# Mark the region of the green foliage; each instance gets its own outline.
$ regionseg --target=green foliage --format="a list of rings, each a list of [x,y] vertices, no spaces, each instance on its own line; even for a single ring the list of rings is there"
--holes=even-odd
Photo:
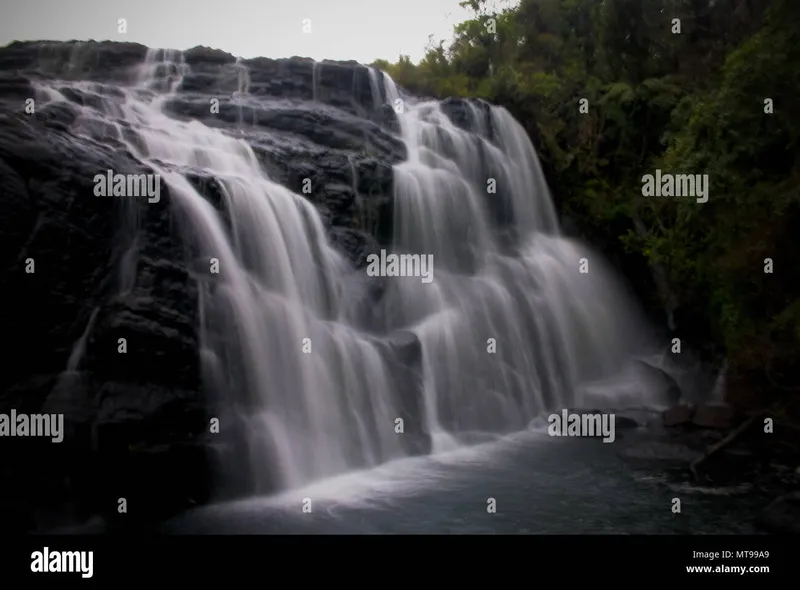
[[[702,326],[685,326],[691,340],[720,344],[735,373],[756,379],[777,368],[786,379],[800,380],[800,276],[793,258],[800,245],[800,166],[798,155],[800,127],[800,4],[795,0],[609,0],[522,0],[501,10],[483,0],[462,2],[475,16],[456,26],[450,45],[429,43],[425,58],[415,65],[404,55],[395,63],[374,63],[412,92],[429,96],[476,96],[506,106],[534,137],[562,212],[576,219],[588,233],[618,247],[618,255],[641,257],[667,278],[659,296],[672,299]],[[673,173],[709,174],[710,200],[701,205],[690,199],[641,197],[641,176],[657,169]],[[764,258],[774,259],[775,274],[764,274]],[[681,34],[672,34],[673,18],[681,19]],[[765,99],[772,99],[774,113],[765,113]],[[580,99],[588,100],[588,113],[579,112]]]

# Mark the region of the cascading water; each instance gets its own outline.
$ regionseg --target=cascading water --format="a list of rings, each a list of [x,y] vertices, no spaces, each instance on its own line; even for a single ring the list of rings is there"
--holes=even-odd
[[[57,82],[63,88],[73,84],[94,97],[72,130],[104,142],[110,134],[165,181],[171,197],[151,206],[172,206],[194,255],[209,270],[211,258],[218,261],[219,274],[198,272],[204,376],[211,389],[224,395],[227,410],[220,422],[248,463],[248,490],[254,492],[297,486],[322,477],[404,456],[410,450],[394,429],[412,385],[396,378],[385,339],[356,330],[364,312],[346,301],[358,272],[327,240],[319,213],[310,202],[267,177],[248,142],[194,120],[186,122],[168,115],[163,107],[189,69],[180,52],[150,50],[133,87],[116,89],[89,82]],[[454,126],[436,102],[415,103],[405,98],[405,111],[398,116],[409,159],[395,167],[394,250],[434,256],[435,278],[429,285],[413,277],[390,279],[379,307],[385,333],[411,329],[422,342],[425,413],[420,429],[434,434],[437,443],[454,442],[448,433],[518,430],[543,412],[581,402],[579,384],[617,369],[627,353],[641,342],[628,304],[597,256],[572,241],[560,237],[554,210],[534,149],[519,124],[503,108],[469,105],[475,133]],[[201,172],[218,180],[223,197],[222,213],[197,191],[188,177]],[[376,109],[381,106],[380,89],[391,104],[401,96],[389,77],[370,69]],[[54,83],[39,88],[48,100],[67,100]],[[128,259],[122,270],[127,288],[135,279],[135,264]],[[246,94],[249,78],[236,63],[240,94]],[[582,258],[589,259],[589,274],[579,273]],[[319,65],[313,65],[315,97]]]
[[[348,308],[341,301],[345,278],[351,270],[342,256],[327,243],[321,219],[311,203],[265,177],[249,144],[196,121],[182,122],[164,114],[162,107],[186,70],[181,54],[150,50],[135,87],[108,93],[101,84],[60,82],[62,88],[73,83],[98,100],[101,108],[84,107],[74,132],[104,137],[111,126],[116,137],[168,184],[172,204],[182,218],[187,237],[206,260],[218,259],[220,273],[200,282],[204,365],[213,389],[230,393],[229,414],[220,420],[239,433],[250,460],[250,489],[256,491],[293,486],[356,466],[373,465],[405,454],[394,427],[399,397],[378,343],[349,329]],[[230,225],[195,189],[185,176],[190,171],[208,173],[220,181]],[[67,100],[56,87],[48,88],[42,94],[54,100]]]
[[[630,355],[651,346],[623,290],[613,282],[600,257],[575,242],[560,236],[552,201],[536,154],[524,130],[504,108],[467,103],[473,133],[455,127],[437,102],[416,102],[410,97],[402,98],[392,79],[384,77],[387,102],[402,101],[403,110],[397,115],[410,158],[395,167],[395,247],[400,251],[433,255],[436,279],[432,284],[396,280],[384,303],[388,329],[411,325],[423,343],[425,390],[432,431],[506,431],[520,429],[544,411],[585,403],[579,384],[617,372]],[[584,257],[587,273],[579,272]]]

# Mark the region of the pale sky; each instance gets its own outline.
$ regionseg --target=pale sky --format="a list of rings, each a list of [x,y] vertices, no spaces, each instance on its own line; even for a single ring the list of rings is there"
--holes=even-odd
[[[0,0],[3,4],[0,22],[0,47],[16,40],[106,40],[139,42],[150,47],[184,50],[197,45],[211,46],[245,58],[261,56],[273,58],[299,56],[317,59],[354,60],[367,64],[377,58],[395,61],[400,53],[408,54],[415,63],[423,56],[429,34],[438,39],[451,39],[453,25],[470,17],[470,12],[458,6],[460,0]],[[127,35],[119,34],[117,20],[127,19]],[[311,33],[303,33],[303,19],[311,19]]]

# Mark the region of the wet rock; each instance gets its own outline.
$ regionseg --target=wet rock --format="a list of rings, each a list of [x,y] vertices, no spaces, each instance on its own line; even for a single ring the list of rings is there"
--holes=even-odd
[[[408,366],[419,366],[422,356],[422,352],[421,343],[418,337],[412,331],[402,330],[394,333],[387,338],[387,342],[392,349],[394,357],[401,363]]]
[[[331,242],[347,253],[349,258],[354,262],[357,268],[363,268],[367,266],[367,257],[378,249],[378,245],[373,236],[362,231],[334,226],[331,229]]]
[[[432,442],[430,435],[427,431],[421,367],[422,353],[421,343],[415,333],[408,331],[399,331],[394,333],[387,339],[383,348],[400,396],[396,401],[399,412],[398,418],[403,419],[404,432],[401,436],[401,442],[409,455],[427,454],[431,452]]]
[[[615,418],[615,428],[623,430],[628,429],[634,429],[639,427],[637,421],[632,418],[624,416],[617,415]]]
[[[693,407],[686,405],[680,405],[667,409],[662,413],[664,426],[671,427],[684,425],[691,422],[693,414]]]
[[[185,61],[189,66],[194,67],[198,66],[203,67],[207,67],[213,65],[222,65],[235,63],[236,59],[232,54],[216,49],[204,46],[197,46],[184,52],[184,57]]]
[[[0,72],[13,72],[17,70],[24,70],[48,77],[57,77],[61,79],[83,79],[99,81],[127,82],[130,78],[130,70],[143,61],[147,50],[146,46],[136,43],[81,41],[61,42],[51,41],[16,41],[0,50]]]
[[[481,101],[469,101],[459,98],[449,98],[442,101],[441,106],[442,110],[451,120],[455,125],[468,131],[485,134],[484,135],[491,140],[493,131],[490,120],[490,112],[488,103]]]
[[[728,429],[735,425],[735,412],[730,406],[723,404],[704,404],[696,407],[692,418],[692,423],[696,426],[721,430]]]
[[[757,519],[756,524],[761,528],[769,532],[777,534],[800,534],[800,492],[793,492],[784,495],[776,499],[764,509]]]

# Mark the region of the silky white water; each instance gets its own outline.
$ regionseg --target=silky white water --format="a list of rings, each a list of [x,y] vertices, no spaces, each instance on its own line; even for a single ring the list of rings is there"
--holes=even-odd
[[[535,150],[522,127],[504,108],[486,105],[486,110],[468,104],[473,132],[462,131],[453,124],[437,102],[415,102],[413,97],[402,97],[392,80],[384,75],[386,102],[404,105],[397,117],[410,158],[395,167],[395,245],[403,251],[434,254],[437,278],[431,286],[412,281],[396,281],[386,304],[387,328],[412,325],[424,345],[426,395],[432,428],[509,431],[524,428],[541,410],[580,405],[594,400],[582,399],[580,385],[620,371],[631,353],[641,353],[651,345],[632,302],[606,269],[601,257],[582,245],[560,236],[552,200]],[[492,128],[495,142],[486,138]]]
[[[150,50],[130,87],[114,88],[90,82],[49,82],[40,86],[41,99],[68,101],[59,89],[71,86],[97,98],[100,106],[85,106],[71,132],[101,141],[117,140],[165,181],[170,196],[146,207],[172,207],[192,254],[199,287],[203,372],[206,385],[225,402],[220,431],[238,441],[237,453],[247,456],[247,490],[254,492],[301,486],[324,477],[382,463],[409,453],[395,429],[404,396],[412,395],[413,385],[394,378],[382,339],[356,330],[363,310],[349,296],[366,276],[330,245],[318,211],[309,201],[268,178],[252,148],[233,131],[175,118],[164,109],[189,70],[180,51]],[[432,433],[436,448],[452,447],[459,432],[509,432],[525,428],[538,414],[587,403],[581,385],[619,370],[629,355],[647,343],[631,303],[596,253],[559,235],[556,214],[535,151],[521,126],[503,108],[469,105],[474,132],[454,127],[438,103],[403,98],[389,77],[370,70],[376,108],[401,98],[404,108],[398,117],[409,159],[395,166],[394,251],[433,256],[436,277],[429,285],[414,277],[386,279],[386,296],[378,303],[383,332],[410,329],[421,339],[425,414],[422,429]],[[224,214],[201,195],[189,181],[189,173],[216,177],[222,190]],[[247,97],[250,79],[244,63],[236,62],[237,100]],[[121,270],[126,291],[136,282],[134,251]],[[314,96],[318,96],[318,65],[313,66]],[[211,259],[218,261],[219,274],[211,273]],[[580,273],[583,258],[588,262],[588,273]]]

